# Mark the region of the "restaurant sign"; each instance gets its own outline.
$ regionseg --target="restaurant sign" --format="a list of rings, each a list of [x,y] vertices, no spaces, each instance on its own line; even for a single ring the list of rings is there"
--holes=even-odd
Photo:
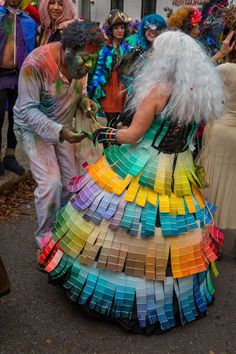
[[[200,6],[204,4],[209,2],[209,0],[172,0],[172,5],[177,6],[189,5],[190,6]]]

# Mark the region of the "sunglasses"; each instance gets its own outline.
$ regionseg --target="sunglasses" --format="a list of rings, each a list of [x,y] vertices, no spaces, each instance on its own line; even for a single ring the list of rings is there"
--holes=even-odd
[[[146,33],[151,34],[157,35],[161,32],[160,31],[159,29],[153,29],[149,28],[145,30]]]

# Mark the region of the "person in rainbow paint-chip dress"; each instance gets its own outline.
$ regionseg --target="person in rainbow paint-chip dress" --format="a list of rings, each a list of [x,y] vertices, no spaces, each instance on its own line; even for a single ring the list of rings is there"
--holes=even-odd
[[[223,243],[223,236],[213,222],[213,213],[215,208],[204,196],[201,190],[205,183],[194,164],[191,151],[192,142],[201,121],[213,121],[222,115],[224,108],[224,94],[221,79],[215,68],[197,42],[189,36],[179,31],[163,33],[155,39],[152,53],[147,63],[137,75],[134,88],[135,93],[129,108],[136,111],[130,127],[125,129],[100,128],[92,134],[93,144],[104,143],[104,155],[94,164],[89,167],[86,176],[73,178],[68,189],[75,194],[58,213],[53,230],[53,238],[44,249],[40,259],[53,281],[60,280],[67,292],[68,297],[88,311],[115,320],[121,325],[132,332],[149,334],[160,333],[182,323],[190,322],[205,314],[208,306],[213,300],[214,288],[211,278],[211,273],[217,274],[217,270],[214,263],[217,258],[218,248]],[[87,133],[87,137],[91,138],[91,134]]]

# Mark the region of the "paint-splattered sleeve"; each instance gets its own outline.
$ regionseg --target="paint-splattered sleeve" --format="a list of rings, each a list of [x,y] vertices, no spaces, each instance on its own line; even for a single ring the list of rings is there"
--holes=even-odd
[[[40,109],[40,93],[42,89],[42,84],[40,76],[36,69],[30,65],[25,65],[20,72],[18,88],[19,92],[17,104],[21,118],[30,130],[34,132],[38,135],[42,137],[45,141],[52,142],[59,142],[59,133],[64,126],[55,122],[47,117]]]

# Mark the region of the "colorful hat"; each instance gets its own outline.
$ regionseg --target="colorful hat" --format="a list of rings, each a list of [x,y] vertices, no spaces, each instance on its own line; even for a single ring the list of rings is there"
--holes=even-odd
[[[127,24],[131,22],[132,22],[132,18],[128,17],[126,14],[121,11],[117,9],[113,9],[108,16],[105,21],[104,26],[109,27],[118,24]]]

